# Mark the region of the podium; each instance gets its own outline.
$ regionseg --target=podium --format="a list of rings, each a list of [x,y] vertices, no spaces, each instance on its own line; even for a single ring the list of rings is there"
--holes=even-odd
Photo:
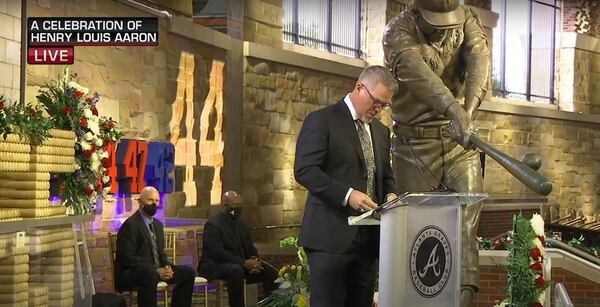
[[[486,193],[448,193],[428,192],[426,193],[407,193],[373,211],[357,217],[350,217],[348,221],[350,225],[380,225],[379,294],[379,307],[460,306],[461,208],[475,204],[488,197]]]

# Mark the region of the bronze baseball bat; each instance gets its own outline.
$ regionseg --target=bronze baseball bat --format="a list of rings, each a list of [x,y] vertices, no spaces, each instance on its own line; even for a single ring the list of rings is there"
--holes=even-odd
[[[475,134],[471,134],[470,137],[471,142],[478,148],[491,157],[507,170],[514,176],[528,187],[542,195],[548,195],[552,190],[552,184],[549,179],[540,174],[524,163],[513,158],[487,143],[483,141]]]

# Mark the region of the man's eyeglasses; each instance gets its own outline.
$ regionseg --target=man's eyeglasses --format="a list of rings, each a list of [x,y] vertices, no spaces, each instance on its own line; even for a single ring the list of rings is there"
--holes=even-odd
[[[372,95],[367,87],[363,84],[360,85],[367,91],[367,92],[373,102],[374,107],[379,108],[380,108],[383,110],[389,109],[391,106],[391,104],[386,102],[382,102],[381,100],[377,99]]]

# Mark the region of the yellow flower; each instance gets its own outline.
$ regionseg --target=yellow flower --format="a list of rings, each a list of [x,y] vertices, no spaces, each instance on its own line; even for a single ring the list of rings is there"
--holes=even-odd
[[[278,274],[281,278],[284,274],[286,270],[286,267],[285,266],[281,267],[281,268],[278,273]]]
[[[308,307],[307,301],[307,297],[303,294],[299,294],[296,302],[295,307]]]

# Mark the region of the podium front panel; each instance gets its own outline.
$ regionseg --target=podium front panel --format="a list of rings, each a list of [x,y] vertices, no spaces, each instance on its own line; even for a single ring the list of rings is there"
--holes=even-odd
[[[379,271],[379,307],[455,306],[459,306],[460,296],[460,241],[461,207],[455,204],[441,204],[435,205],[429,204],[425,206],[402,206],[383,212],[381,219],[381,237]]]

